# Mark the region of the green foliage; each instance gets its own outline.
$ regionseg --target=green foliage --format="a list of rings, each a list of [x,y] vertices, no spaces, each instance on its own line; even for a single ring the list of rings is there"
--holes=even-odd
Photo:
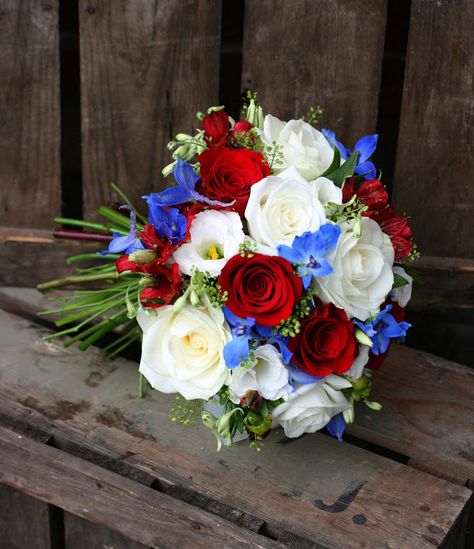
[[[402,287],[408,284],[408,280],[406,279],[402,276],[396,273],[394,273],[394,282],[392,287],[393,289],[397,288]]]
[[[315,107],[311,106],[307,113],[301,116],[301,120],[313,126],[317,126],[316,125],[324,114],[324,110],[325,109],[318,105]]]
[[[323,175],[329,179],[332,180],[335,185],[341,188],[343,184],[346,179],[354,174],[355,167],[356,167],[358,152],[356,151],[351,154],[351,156],[341,165],[336,168],[335,161],[339,152],[333,154],[335,155],[333,161],[330,167]],[[332,170],[333,163],[335,165]],[[335,152],[337,149],[335,146]]]
[[[188,400],[179,394],[177,394],[175,398],[175,402],[170,412],[170,417],[171,421],[181,423],[186,426],[194,425],[201,416],[204,404],[202,400]]]
[[[193,305],[197,306],[203,297],[207,296],[209,300],[214,307],[222,307],[227,299],[227,292],[222,292],[220,286],[217,282],[217,278],[211,276],[209,272],[203,272],[193,268],[190,284],[191,291],[190,294],[191,301]]]

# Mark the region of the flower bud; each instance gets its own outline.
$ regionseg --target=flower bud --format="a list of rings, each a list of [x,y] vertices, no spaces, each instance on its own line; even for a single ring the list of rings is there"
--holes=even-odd
[[[195,307],[198,307],[200,304],[200,298],[195,290],[193,288],[190,293],[190,300],[191,304]]]
[[[358,327],[355,331],[355,336],[357,340],[360,344],[368,346],[371,348],[373,347],[373,343],[370,337],[364,332],[359,328]]]
[[[352,404],[351,407],[343,411],[343,417],[346,424],[350,424],[354,422],[354,410]]]
[[[246,121],[250,123],[255,127],[259,129],[263,129],[264,118],[263,113],[261,106],[257,106],[254,99],[252,98],[249,103],[246,114]]]
[[[363,374],[358,380],[353,383],[353,387],[355,391],[361,391],[363,390],[369,385],[370,381],[368,377],[364,375]]]
[[[382,405],[380,403],[371,401],[365,400],[365,404],[371,409],[375,411],[379,411],[382,409]]]
[[[156,252],[152,250],[146,249],[142,249],[144,250],[139,250],[134,252],[129,255],[129,260],[133,261],[139,264],[143,264],[150,263],[158,257]]]

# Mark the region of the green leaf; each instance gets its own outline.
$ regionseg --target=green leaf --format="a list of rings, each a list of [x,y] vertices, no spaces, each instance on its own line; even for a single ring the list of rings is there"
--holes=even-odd
[[[341,161],[340,153],[337,147],[335,145],[334,148],[334,154],[333,159],[330,166],[328,168],[324,173],[322,173],[320,177],[326,177],[332,172],[339,168],[341,164],[340,159]]]
[[[353,175],[356,166],[358,153],[356,150],[341,166],[330,172],[324,176],[333,181],[336,186],[340,187],[344,184],[345,179]]]
[[[394,282],[392,287],[393,289],[397,288],[402,287],[408,284],[408,280],[406,279],[402,276],[396,273],[394,273]]]

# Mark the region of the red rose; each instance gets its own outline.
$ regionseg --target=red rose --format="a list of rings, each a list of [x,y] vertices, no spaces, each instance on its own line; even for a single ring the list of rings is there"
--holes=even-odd
[[[383,353],[376,355],[369,351],[369,359],[366,366],[372,371],[376,371],[380,368],[384,361],[389,351],[392,340],[390,340],[389,345],[385,353]],[[391,304],[392,306],[390,313],[395,319],[398,323],[402,322],[405,318],[405,309],[403,308],[397,303],[391,300],[387,300],[382,308],[384,308],[386,304]]]
[[[173,300],[181,291],[181,279],[179,275],[179,265],[175,263],[170,266],[161,265],[156,268],[154,273],[155,279],[154,284],[143,289],[140,294],[140,302],[145,307],[149,307],[156,309],[164,305],[170,304]]]
[[[390,237],[395,253],[395,260],[399,260],[409,255],[413,248],[413,242],[411,230],[408,224],[408,218],[405,216],[398,216],[391,209],[392,215],[380,221],[380,225],[384,233],[385,233]]]
[[[204,130],[206,143],[212,146],[220,146],[225,144],[230,126],[229,117],[222,109],[221,111],[213,112],[202,119],[202,129]]]
[[[223,291],[227,291],[229,295],[225,305],[236,315],[241,318],[254,318],[259,325],[266,326],[275,326],[292,315],[294,306],[301,297],[302,289],[302,279],[294,274],[291,264],[283,258],[255,254],[251,257],[235,255],[227,262],[220,275],[218,281]]]
[[[225,202],[235,201],[231,208],[243,216],[252,185],[270,175],[270,170],[261,153],[245,149],[213,148],[205,151],[199,155],[198,160],[201,166],[200,171],[201,178],[200,191],[210,199]]]
[[[317,306],[301,323],[300,333],[289,341],[288,346],[293,355],[291,360],[293,364],[303,371],[311,375],[319,377],[327,376],[332,373],[342,374],[350,369],[358,353],[358,346],[354,337],[354,326],[344,311],[331,304]]]

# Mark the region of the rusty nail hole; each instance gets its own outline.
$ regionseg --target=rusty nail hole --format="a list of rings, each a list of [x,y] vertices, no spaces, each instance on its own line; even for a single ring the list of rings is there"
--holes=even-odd
[[[103,486],[100,482],[96,482],[96,484],[97,488],[102,489],[103,487]]]
[[[365,515],[361,514],[357,514],[352,517],[353,524],[361,525],[367,523],[367,519]]]
[[[96,8],[92,6],[88,6],[86,12],[87,10],[87,13],[92,15],[96,13]]]
[[[196,530],[200,530],[201,528],[200,524],[195,522],[192,522],[191,525],[192,528]]]
[[[419,508],[422,512],[426,512],[430,511],[430,507],[428,505],[422,504],[420,506],[419,504]]]

